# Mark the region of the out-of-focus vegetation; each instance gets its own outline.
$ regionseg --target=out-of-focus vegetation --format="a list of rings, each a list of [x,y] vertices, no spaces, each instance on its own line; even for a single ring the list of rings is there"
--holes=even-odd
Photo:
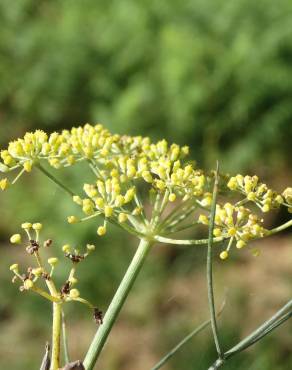
[[[192,146],[194,155],[203,164],[213,164],[214,158],[222,157],[227,168],[235,169],[240,165],[247,166],[256,159],[263,162],[276,164],[279,160],[289,162],[287,154],[290,147],[292,109],[291,105],[292,85],[291,67],[292,57],[292,31],[291,27],[292,5],[290,0],[266,1],[240,0],[231,2],[224,0],[212,0],[181,1],[177,0],[147,1],[39,1],[30,0],[14,1],[3,0],[0,5],[0,46],[1,50],[0,69],[1,73],[0,90],[1,122],[7,128],[1,135],[1,143],[28,128],[47,127],[51,130],[85,121],[103,121],[114,131],[149,135],[160,138],[162,133],[168,139]]]
[[[270,1],[228,0],[94,1],[65,1],[1,0],[0,7],[0,143],[4,147],[8,141],[36,128],[52,131],[86,122],[102,122],[113,131],[129,134],[142,134],[190,145],[192,154],[201,166],[212,167],[218,157],[224,170],[257,169],[268,177],[285,173],[276,183],[284,182],[286,187],[291,178],[292,96],[292,2],[288,0]],[[65,195],[40,174],[34,173],[0,196],[1,217],[0,228],[1,250],[0,289],[0,367],[15,370],[38,368],[44,343],[48,338],[48,305],[39,299],[19,294],[10,282],[8,268],[18,250],[5,245],[8,237],[23,220],[42,221],[49,236],[61,245],[68,241],[79,245],[89,242],[98,243],[95,259],[90,259],[83,268],[82,291],[104,311],[133,252],[134,241],[112,228],[108,236],[97,241],[94,222],[73,226],[66,225],[65,217],[77,210]],[[106,370],[146,370],[174,343],[207,316],[205,283],[203,275],[204,251],[159,247],[153,253],[129,300],[118,326],[112,334],[102,361]],[[218,264],[216,272],[221,286],[230,286],[230,298],[226,316],[222,316],[223,338],[229,345],[258,323],[263,314],[266,318],[291,294],[291,273],[287,267],[291,258],[289,247],[281,248],[283,239],[264,247],[262,261],[254,265],[250,256],[232,261],[227,265]],[[248,353],[230,362],[227,369],[276,370],[289,370],[292,362],[290,324]],[[195,340],[168,366],[169,370],[205,369],[214,359],[213,345],[208,335],[201,340]],[[70,338],[76,358],[82,356],[95,328],[86,309],[73,307],[69,323],[75,328]],[[77,191],[81,190],[81,182],[90,181],[90,175],[81,167],[77,172],[68,170],[63,179]],[[278,255],[284,254],[283,259],[273,256],[276,249]],[[268,288],[264,283],[269,276]]]

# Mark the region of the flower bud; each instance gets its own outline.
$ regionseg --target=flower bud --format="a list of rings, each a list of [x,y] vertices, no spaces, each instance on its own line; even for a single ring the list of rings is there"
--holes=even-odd
[[[58,258],[54,257],[52,257],[48,259],[48,263],[52,266],[58,265],[56,264],[59,262]]]
[[[102,236],[106,234],[106,227],[104,226],[99,226],[97,230],[97,234],[100,236]]]
[[[75,289],[71,289],[69,295],[70,298],[75,299],[79,297],[80,295],[80,294],[79,290],[78,290],[74,288]]]
[[[34,284],[33,285],[33,281],[29,279],[26,279],[23,284],[25,290],[28,290],[32,288]]]
[[[71,249],[71,246],[69,244],[65,244],[64,246],[63,244],[62,251],[65,253],[70,253]]]
[[[91,244],[87,244],[87,246],[86,246],[88,251],[94,251],[96,247],[94,246],[96,245]]]
[[[12,264],[9,269],[11,269],[9,270],[15,272],[13,273],[18,273],[19,269],[19,265],[16,263],[14,264]]]
[[[68,223],[73,224],[78,223],[79,221],[79,219],[75,216],[68,216],[67,219]]]
[[[118,221],[121,223],[126,222],[128,218],[128,215],[125,213],[121,212],[118,216]]]
[[[43,225],[40,223],[34,223],[32,226],[32,228],[36,231],[40,231],[42,229]]]
[[[220,254],[220,258],[223,260],[227,259],[229,255],[228,251],[224,250],[226,251],[222,251]]]
[[[8,179],[6,178],[2,179],[0,181],[0,189],[3,191],[7,189],[9,185]]]
[[[22,240],[21,239],[21,235],[19,234],[15,234],[11,236],[10,241],[12,244],[20,244]]]
[[[28,222],[26,222],[22,224],[21,227],[22,229],[27,230],[31,229],[32,228],[32,224]]]
[[[174,202],[176,199],[176,194],[172,193],[171,193],[168,198],[170,202]]]

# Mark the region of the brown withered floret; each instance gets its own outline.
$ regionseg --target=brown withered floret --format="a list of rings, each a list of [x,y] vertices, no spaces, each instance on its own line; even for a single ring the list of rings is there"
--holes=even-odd
[[[27,253],[32,255],[33,254],[38,251],[38,250],[40,247],[38,243],[34,240],[30,240],[30,245],[26,247],[26,249]]]
[[[100,311],[96,306],[94,309],[94,318],[97,325],[101,325],[103,322],[103,315],[102,311]]]
[[[71,282],[67,281],[66,282],[61,288],[61,292],[62,296],[65,295],[69,294],[70,290],[70,283]]]
[[[49,239],[44,242],[44,247],[50,247],[53,241],[51,240],[53,239]]]
[[[42,275],[40,276],[46,280],[51,280],[51,275],[50,277],[49,273],[44,272],[41,274]]]

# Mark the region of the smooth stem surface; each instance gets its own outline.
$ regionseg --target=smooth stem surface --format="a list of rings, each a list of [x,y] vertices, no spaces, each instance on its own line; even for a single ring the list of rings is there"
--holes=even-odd
[[[272,325],[277,322],[277,320],[281,319],[283,315],[285,315],[290,308],[291,311],[292,305],[292,300],[291,300],[286,304],[279,310],[269,319],[266,321],[258,328],[248,336],[245,338],[239,343],[225,353],[226,358],[230,357],[238,352],[239,352],[245,349],[250,345],[248,344],[253,344],[253,342],[256,338],[262,334]]]
[[[53,303],[53,319],[52,340],[52,353],[51,366],[51,370],[56,370],[60,368],[60,341],[61,333],[62,311],[62,305],[59,303]]]
[[[66,364],[68,364],[70,362],[68,346],[67,333],[66,328],[66,324],[64,311],[62,311],[62,337],[63,341],[64,359]]]
[[[83,364],[86,370],[91,370],[93,369],[101,351],[113,326],[124,303],[132,287],[149,251],[151,246],[151,242],[142,238],[134,256],[118,288],[112,300],[104,317],[103,322],[98,329],[94,338],[85,357]]]
[[[226,352],[224,354],[223,358],[218,358],[212,366],[207,370],[216,370],[220,368],[228,359],[243,351],[260,340],[265,336],[282,324],[288,320],[292,315],[292,300],[291,300],[274,314],[271,318],[266,321],[259,327],[253,332],[236,345]]]
[[[213,232],[214,228],[216,208],[217,197],[218,187],[218,162],[216,171],[213,192],[213,197],[212,201],[211,210],[209,230],[208,246],[207,253],[207,277],[208,297],[210,314],[212,331],[215,344],[216,348],[219,358],[221,358],[223,354],[220,347],[218,335],[218,331],[216,319],[215,304],[214,299],[213,284],[212,261]]]

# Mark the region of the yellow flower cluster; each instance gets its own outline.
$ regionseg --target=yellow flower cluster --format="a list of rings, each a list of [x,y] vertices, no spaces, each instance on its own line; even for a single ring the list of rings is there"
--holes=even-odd
[[[283,192],[282,195],[285,200],[286,204],[285,204],[288,208],[288,210],[291,214],[292,212],[292,188],[290,187],[286,188]]]
[[[154,235],[157,229],[161,233],[173,233],[195,225],[197,221],[187,225],[182,223],[198,209],[208,212],[199,216],[198,223],[209,225],[209,215],[212,199],[213,175],[206,174],[185,159],[189,153],[189,147],[175,144],[169,145],[165,139],[154,143],[147,137],[119,135],[111,133],[100,124],[92,125],[86,124],[82,127],[77,127],[48,135],[40,130],[25,134],[24,138],[11,142],[6,150],[1,150],[0,172],[8,172],[20,167],[20,171],[13,183],[25,172],[30,172],[33,166],[37,166],[52,179],[53,175],[49,174],[41,165],[42,160],[57,169],[72,165],[83,160],[93,171],[95,178],[92,184],[84,184],[83,189],[87,197],[73,196],[73,201],[82,207],[85,217],[69,216],[67,221],[73,224],[100,215],[104,218],[103,225],[98,227],[97,234],[101,236],[106,233],[108,222],[118,224],[128,231],[139,236]],[[227,179],[222,175],[219,191],[226,187],[241,194],[242,200],[235,199],[234,204],[228,203],[217,207],[214,236],[231,240],[231,244],[236,241],[236,246],[241,249],[248,240],[264,236],[266,232],[262,225],[262,221],[248,209],[242,206],[249,202],[254,202],[264,213],[283,205],[292,211],[292,188],[287,188],[281,195],[268,188],[266,184],[260,183],[257,176],[243,176],[239,175]],[[150,198],[154,205],[149,221],[145,215],[144,197],[139,196],[140,185],[145,194],[145,188],[150,191]],[[165,209],[168,202],[175,202],[173,213],[166,215]],[[0,189],[4,190],[8,188],[10,182],[4,177],[0,182]],[[63,186],[71,195],[75,193]]]
[[[74,127],[70,130],[64,130],[59,133],[55,132],[49,135],[39,129],[32,133],[26,133],[24,137],[10,143],[7,150],[1,150],[1,157],[0,172],[7,172],[12,169],[22,166],[27,172],[31,171],[32,166],[40,160],[44,159],[48,161],[51,166],[57,168],[74,164],[77,161],[89,159],[93,159],[107,164],[112,159],[117,158],[121,155],[125,155],[139,157],[152,160],[158,160],[162,156],[167,157],[172,161],[182,158],[188,153],[188,147],[181,148],[175,144],[169,147],[165,140],[161,141],[156,144],[151,143],[149,138],[113,135],[100,124],[94,125],[87,124],[83,127]],[[130,162],[130,171],[127,175],[131,177],[136,176],[131,173],[132,166]]]
[[[236,207],[230,203],[226,203],[222,206],[218,204],[216,207],[215,220],[213,232],[215,237],[222,237],[222,240],[229,240],[227,249],[220,254],[220,258],[224,259],[228,258],[228,254],[230,249],[234,243],[238,249],[240,249],[246,246],[248,241],[264,237],[269,232],[262,226],[263,220],[258,218],[258,216],[252,213],[249,209],[242,206]],[[201,214],[198,219],[198,222],[208,226],[209,220],[205,214]]]
[[[112,177],[110,178],[97,180],[95,184],[84,184],[84,191],[89,198],[82,198],[78,196],[73,196],[73,201],[82,207],[83,212],[87,216],[98,215],[102,214],[107,219],[115,216],[121,224],[122,223],[126,222],[130,214],[135,216],[139,215],[141,211],[140,207],[137,207],[135,203],[132,203],[136,193],[136,187],[134,186],[129,188],[121,182],[120,178],[116,172],[112,171]],[[106,221],[104,225],[98,228],[98,235],[103,236],[106,231]],[[67,220],[71,223],[79,220],[73,216],[72,216]]]
[[[230,178],[227,184],[229,189],[238,191],[243,194],[244,194],[247,200],[253,202],[264,212],[268,212],[272,209],[279,208],[284,202],[283,196],[279,194],[271,189],[269,189],[267,185],[259,182],[258,176],[243,176],[239,174],[236,176]]]

